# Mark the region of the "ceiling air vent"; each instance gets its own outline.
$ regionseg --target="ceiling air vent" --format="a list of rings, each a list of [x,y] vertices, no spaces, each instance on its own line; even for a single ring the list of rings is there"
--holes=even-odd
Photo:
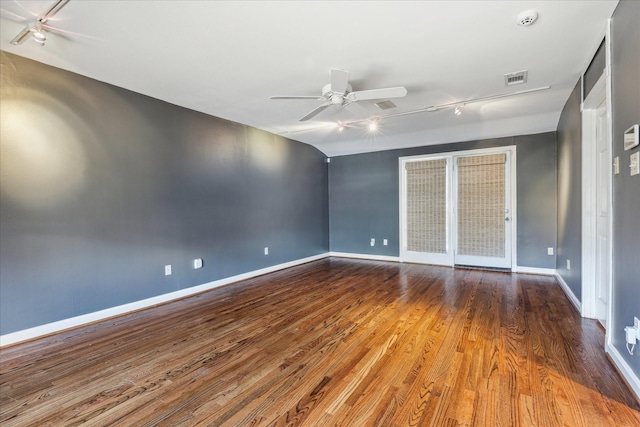
[[[516,85],[523,84],[527,82],[527,76],[528,72],[525,70],[526,71],[522,71],[513,73],[505,74],[504,76],[505,82],[505,86],[511,86]]]
[[[375,103],[375,105],[379,108],[383,110],[385,110],[397,107],[392,101],[386,100],[387,101],[383,101]]]

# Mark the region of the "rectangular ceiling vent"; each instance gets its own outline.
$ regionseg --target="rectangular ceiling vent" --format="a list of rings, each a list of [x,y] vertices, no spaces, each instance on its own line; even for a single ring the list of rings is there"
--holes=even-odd
[[[386,100],[387,101],[383,101],[375,103],[375,105],[379,108],[383,110],[385,110],[397,107],[392,101]]]
[[[528,71],[524,70],[526,71],[522,71],[506,74],[504,76],[505,82],[505,86],[511,86],[516,85],[523,84],[527,82],[527,79]]]

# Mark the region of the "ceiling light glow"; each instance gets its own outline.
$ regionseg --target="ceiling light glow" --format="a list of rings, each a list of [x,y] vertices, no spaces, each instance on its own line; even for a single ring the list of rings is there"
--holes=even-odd
[[[44,45],[46,40],[46,36],[41,27],[36,27],[33,32],[32,37],[35,42],[41,45]]]
[[[368,128],[370,132],[374,132],[378,130],[378,123],[375,121],[373,121],[369,123]]]
[[[462,113],[462,107],[460,106],[456,106],[454,112],[456,116],[460,116]]]

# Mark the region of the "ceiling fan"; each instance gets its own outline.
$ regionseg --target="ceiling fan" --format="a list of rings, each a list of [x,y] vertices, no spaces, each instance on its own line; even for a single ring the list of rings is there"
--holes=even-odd
[[[332,69],[330,74],[331,78],[331,82],[322,88],[322,95],[318,96],[272,96],[271,99],[314,99],[322,102],[322,104],[309,113],[302,117],[299,121],[306,121],[312,118],[327,108],[333,105],[343,107],[355,102],[367,100],[397,98],[406,96],[407,92],[406,87],[396,87],[375,89],[359,91],[352,91],[352,87],[349,83],[349,73],[341,69]]]
[[[22,44],[31,36],[35,42],[43,46],[47,38],[44,29],[44,28],[51,29],[50,27],[45,26],[45,23],[59,11],[63,7],[71,0],[59,0],[47,10],[41,14],[34,20],[28,23],[25,27],[10,43],[14,45]]]

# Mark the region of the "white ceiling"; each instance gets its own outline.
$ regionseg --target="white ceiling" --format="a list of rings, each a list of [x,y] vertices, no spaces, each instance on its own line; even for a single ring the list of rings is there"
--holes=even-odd
[[[1,0],[0,49],[179,105],[275,133],[315,146],[328,156],[556,130],[562,107],[605,33],[606,22],[617,5],[617,0],[521,1],[218,1],[108,1],[71,0],[48,24],[65,32],[49,33],[44,48],[30,41],[16,47],[9,43],[25,24],[50,6],[54,1]],[[314,100],[270,100],[271,95],[319,95],[332,67],[348,70],[353,91],[403,85],[409,92],[405,98],[393,99],[398,108],[382,111],[369,101],[360,103],[365,109],[328,109],[306,123],[297,120],[320,104]],[[442,104],[550,85],[551,89],[530,94],[467,105],[460,117],[447,109],[384,120],[377,134],[358,128],[338,132],[334,122],[402,112]],[[528,84],[506,88],[503,74],[528,69]],[[517,14],[528,9],[536,9],[540,19],[529,28],[516,25]]]

